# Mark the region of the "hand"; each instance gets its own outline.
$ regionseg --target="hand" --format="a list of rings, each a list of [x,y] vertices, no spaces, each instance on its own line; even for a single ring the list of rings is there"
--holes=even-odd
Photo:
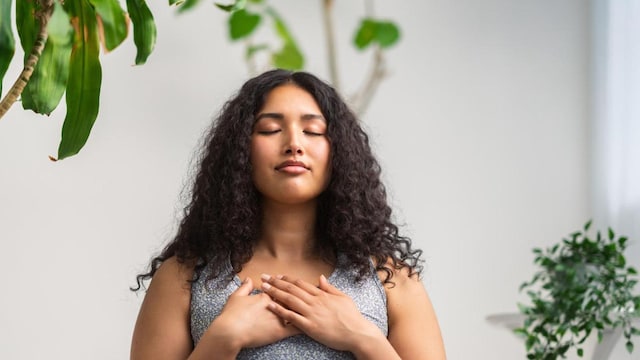
[[[275,277],[268,275],[263,275],[263,290],[277,302],[268,303],[268,308],[276,314],[286,322],[290,323],[312,338],[328,347],[338,350],[354,352],[363,342],[385,337],[381,331],[372,323],[363,317],[351,298],[330,284],[324,276],[320,277],[320,286],[316,287],[302,280],[296,280],[285,277]]]
[[[291,325],[285,325],[281,319],[268,309],[269,304],[273,304],[273,300],[266,294],[249,295],[253,288],[252,280],[248,277],[239,288],[230,295],[221,313],[211,324],[207,330],[208,336],[222,337],[238,351],[243,348],[257,347],[273,343],[287,337],[300,333],[298,329]]]

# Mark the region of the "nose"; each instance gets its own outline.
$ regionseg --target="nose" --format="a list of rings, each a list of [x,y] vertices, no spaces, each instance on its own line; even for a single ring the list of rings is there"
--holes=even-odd
[[[304,153],[303,147],[301,143],[301,134],[299,134],[295,131],[289,131],[289,135],[287,138],[285,145],[285,155],[303,155]]]

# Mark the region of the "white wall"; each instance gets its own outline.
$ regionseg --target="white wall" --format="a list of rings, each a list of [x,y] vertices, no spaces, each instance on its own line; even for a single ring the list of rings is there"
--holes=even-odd
[[[487,314],[516,310],[519,284],[533,274],[531,247],[548,245],[582,225],[590,215],[588,204],[588,8],[585,1],[498,0],[482,1],[408,0],[402,3],[377,1],[376,12],[397,21],[402,26],[403,41],[388,54],[391,73],[364,119],[380,158],[397,217],[427,257],[425,283],[436,306],[450,359],[524,359],[524,349],[516,337],[485,322]],[[150,257],[173,234],[181,205],[179,197],[199,136],[221,105],[247,77],[241,47],[227,44],[223,14],[206,2],[195,12],[176,17],[164,2],[153,2],[159,30],[158,46],[146,66],[131,67],[134,57],[132,40],[103,59],[104,73],[101,112],[87,146],[77,157],[52,164],[46,155],[55,155],[64,111],[62,107],[49,118],[32,115],[15,106],[0,122],[0,238],[4,255],[0,265],[0,359],[126,359],[131,333],[142,297],[127,290]],[[282,1],[277,3],[306,51],[309,70],[327,77],[318,2]],[[336,5],[342,79],[350,90],[362,79],[369,57],[355,53],[348,44],[362,7],[361,2],[338,1]],[[6,89],[20,69],[13,67],[3,83]]]

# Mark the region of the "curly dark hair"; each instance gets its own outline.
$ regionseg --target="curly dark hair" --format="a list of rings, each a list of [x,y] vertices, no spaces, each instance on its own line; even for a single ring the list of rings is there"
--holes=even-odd
[[[246,82],[235,96],[225,104],[207,135],[192,190],[190,203],[186,207],[177,235],[150,263],[148,272],[137,275],[137,286],[131,289],[137,291],[152,277],[163,262],[173,256],[181,263],[193,267],[197,278],[204,266],[212,265],[212,277],[218,277],[228,260],[236,274],[252,256],[254,242],[258,239],[261,222],[260,195],[251,178],[250,143],[255,117],[262,107],[269,92],[276,87],[287,84],[293,84],[303,89],[313,96],[327,122],[326,135],[330,143],[331,178],[325,191],[319,196],[316,227],[317,249],[325,260],[330,261],[339,253],[344,254],[352,266],[357,268],[359,280],[369,271],[371,258],[375,260],[377,270],[386,272],[384,283],[392,283],[393,269],[409,268],[409,275],[420,275],[422,269],[421,250],[412,249],[410,238],[400,235],[398,227],[391,220],[392,211],[387,201],[385,188],[381,181],[381,169],[370,148],[368,137],[361,127],[355,115],[332,87],[309,73],[276,69],[264,73]]]

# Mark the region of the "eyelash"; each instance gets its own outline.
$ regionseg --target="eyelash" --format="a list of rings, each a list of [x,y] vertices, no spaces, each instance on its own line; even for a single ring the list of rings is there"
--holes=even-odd
[[[267,135],[274,134],[280,131],[279,129],[277,130],[269,130],[257,131],[258,134]]]
[[[281,131],[282,130],[278,129],[276,130],[269,130],[257,131],[258,134],[265,135],[269,135],[277,133]],[[315,132],[304,130],[303,133],[307,135],[316,136],[322,136],[325,134],[323,133]]]
[[[325,134],[316,132],[309,131],[304,131],[302,132],[308,135],[315,136],[321,136]]]

